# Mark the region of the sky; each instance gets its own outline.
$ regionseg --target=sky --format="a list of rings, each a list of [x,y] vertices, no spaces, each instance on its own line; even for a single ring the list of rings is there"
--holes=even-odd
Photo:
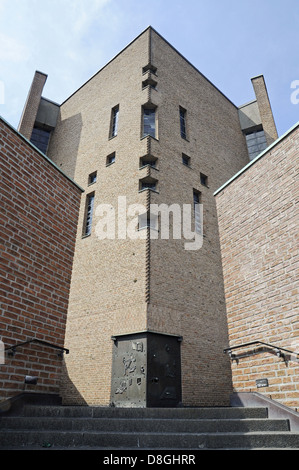
[[[234,103],[239,106],[255,99],[250,78],[260,74],[264,76],[279,137],[299,121],[299,0],[152,0],[148,2],[136,0],[0,0],[0,115],[13,126],[17,128],[32,80],[36,70],[46,73],[48,77],[43,92],[43,96],[60,104],[67,98],[150,25],[159,33]]]

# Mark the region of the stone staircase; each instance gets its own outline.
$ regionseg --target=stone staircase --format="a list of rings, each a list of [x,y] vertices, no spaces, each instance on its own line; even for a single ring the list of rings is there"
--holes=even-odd
[[[27,405],[16,415],[8,415],[0,417],[0,449],[57,449],[110,449],[149,449],[153,450],[166,449],[222,450],[269,449],[299,449],[299,432],[290,432],[288,419],[268,419],[267,408],[224,407],[220,408],[113,408],[64,406],[47,406]]]

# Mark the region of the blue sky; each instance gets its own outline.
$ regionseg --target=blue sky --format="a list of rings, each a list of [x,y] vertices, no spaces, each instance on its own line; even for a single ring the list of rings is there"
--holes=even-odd
[[[130,0],[0,0],[0,114],[15,127],[17,127],[35,70],[39,70],[49,75],[42,95],[58,103],[62,102],[145,29],[151,25],[232,101],[238,106],[254,99],[254,95],[250,79],[259,74],[264,74],[279,137],[299,120],[299,68],[298,52],[299,36],[299,0],[153,0],[149,2]],[[295,92],[297,100],[292,104],[291,98]]]

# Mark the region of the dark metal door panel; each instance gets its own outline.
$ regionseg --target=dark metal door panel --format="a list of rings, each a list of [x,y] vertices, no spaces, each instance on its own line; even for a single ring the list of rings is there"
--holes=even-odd
[[[180,347],[181,337],[151,332],[136,333],[129,335],[122,335],[114,337],[112,371],[111,404],[118,407],[174,407],[179,405],[181,401],[181,368]]]
[[[143,335],[127,335],[120,337],[114,342],[113,353],[112,378],[111,401],[115,406],[128,407],[146,407],[146,355],[147,351],[146,344],[146,337]]]
[[[148,369],[147,392],[147,406],[152,407],[173,407],[178,405],[181,401],[181,373],[180,342],[178,337],[159,334],[149,334],[148,339]]]

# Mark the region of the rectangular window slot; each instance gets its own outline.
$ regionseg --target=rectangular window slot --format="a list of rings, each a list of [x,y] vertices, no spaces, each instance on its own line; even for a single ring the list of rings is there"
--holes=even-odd
[[[89,236],[91,233],[92,223],[93,213],[94,203],[95,193],[91,193],[87,195],[86,199],[85,216],[84,223],[83,236]]]
[[[150,214],[150,212],[146,212],[138,216],[138,230],[142,230],[148,228],[155,230],[158,230],[158,216],[155,214]]]
[[[89,173],[88,181],[88,185],[92,185],[92,184],[96,183],[97,177],[97,171],[94,172],[90,174]]]
[[[185,139],[187,139],[186,121],[186,111],[184,108],[180,107],[179,109],[180,121],[180,129],[181,137]]]
[[[200,178],[201,184],[207,187],[208,187],[208,177],[202,173],[200,173]]]
[[[118,130],[119,112],[119,106],[117,105],[112,109],[111,114],[110,134],[110,138],[115,137],[117,134]]]
[[[157,165],[158,159],[157,157],[149,156],[145,156],[140,158],[140,168],[142,168],[147,165],[151,166],[153,168],[157,169]]]
[[[196,233],[201,233],[202,229],[201,224],[201,220],[200,213],[199,204],[201,204],[201,192],[195,189],[193,189],[193,201],[194,211],[195,229]]]
[[[150,177],[146,177],[140,180],[139,181],[139,190],[141,191],[149,189],[155,191],[157,190],[157,182],[159,182],[155,179]]]
[[[143,107],[143,137],[148,136],[156,137],[156,110],[155,108],[151,108]]]
[[[147,72],[151,72],[155,74],[156,74],[157,70],[157,67],[156,67],[150,63],[148,64],[142,68],[142,73],[145,74]]]
[[[149,79],[143,81],[142,84],[142,88],[144,88],[148,86],[149,86],[154,89],[156,89],[157,83],[156,81],[150,78],[147,78]]]
[[[114,163],[115,163],[116,155],[114,151],[113,153],[107,156],[106,162],[106,166],[108,166]]]
[[[191,160],[190,157],[183,153],[182,156],[182,163],[186,166],[190,167]]]

